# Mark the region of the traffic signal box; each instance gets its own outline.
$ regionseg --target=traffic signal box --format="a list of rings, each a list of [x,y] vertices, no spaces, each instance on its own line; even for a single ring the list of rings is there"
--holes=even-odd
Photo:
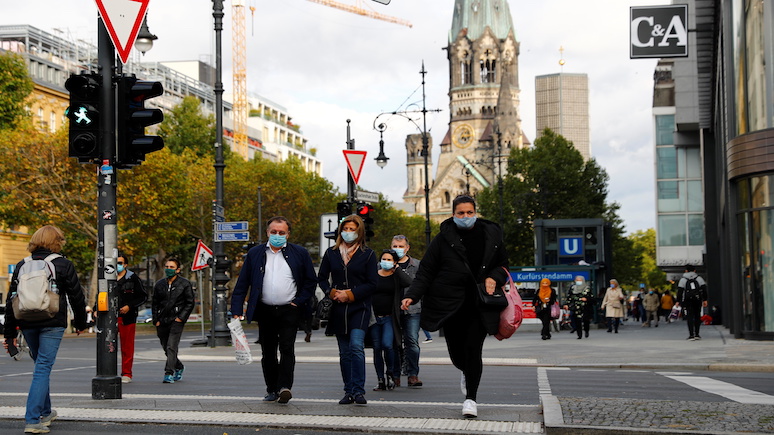
[[[338,216],[337,227],[339,223],[340,224],[342,219],[352,214],[353,214],[352,206],[354,205],[350,203],[345,201],[337,203],[337,212]]]
[[[118,108],[117,119],[117,134],[118,138],[116,166],[120,169],[125,169],[138,165],[145,160],[145,155],[163,148],[164,144],[163,139],[157,136],[149,136],[145,134],[145,128],[163,121],[163,112],[159,109],[145,109],[145,101],[163,94],[163,87],[160,82],[142,81],[132,76],[121,76],[118,83],[118,89],[117,104]]]
[[[69,157],[76,157],[80,163],[87,163],[100,160],[100,109],[99,105],[101,86],[101,75],[94,73],[80,75],[72,74],[64,84],[70,95],[70,104],[66,112],[66,116],[69,120]]]
[[[363,202],[358,202],[356,210],[357,215],[363,219],[365,226],[365,232],[366,240],[369,241],[374,235],[373,226],[374,220],[372,214],[374,207],[367,203]]]

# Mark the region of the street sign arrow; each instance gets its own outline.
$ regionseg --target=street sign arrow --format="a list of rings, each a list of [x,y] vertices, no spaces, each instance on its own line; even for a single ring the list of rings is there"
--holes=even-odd
[[[365,160],[367,152],[366,151],[348,150],[343,150],[344,156],[351,176],[355,184],[358,184]]]
[[[133,45],[136,39],[148,6],[149,0],[95,0],[104,24],[117,51],[123,63],[127,63]]]

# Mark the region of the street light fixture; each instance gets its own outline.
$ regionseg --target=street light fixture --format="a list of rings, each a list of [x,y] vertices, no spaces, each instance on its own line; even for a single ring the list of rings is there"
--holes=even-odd
[[[423,61],[420,73],[422,77],[422,107],[421,111],[397,111],[380,113],[374,120],[373,124],[373,128],[380,132],[380,152],[376,159],[378,166],[382,168],[386,166],[388,158],[383,152],[384,144],[382,136],[387,127],[384,123],[377,124],[377,120],[384,115],[394,115],[402,117],[413,123],[422,134],[422,155],[424,159],[424,186],[425,208],[425,217],[426,223],[425,228],[426,242],[426,246],[429,246],[431,239],[429,202],[429,171],[428,167],[429,145],[429,141],[427,132],[426,115],[428,111],[440,113],[441,109],[426,110],[425,75],[427,74]],[[408,115],[414,113],[422,113],[423,125],[421,128],[415,120]]]
[[[159,38],[150,32],[147,23],[147,14],[143,19],[143,22],[139,31],[135,42],[135,46],[143,55],[152,48],[154,41]]]

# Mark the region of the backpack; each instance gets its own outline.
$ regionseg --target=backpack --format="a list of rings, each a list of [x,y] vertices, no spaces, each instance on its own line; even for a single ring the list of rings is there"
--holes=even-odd
[[[498,333],[494,336],[500,341],[511,337],[521,324],[523,319],[523,309],[522,300],[511,277],[510,273],[508,273],[508,281],[503,288],[508,304],[500,313],[500,319],[498,327]]]
[[[700,286],[696,278],[686,278],[686,282],[684,290],[683,299],[684,302],[701,302],[701,297]]]
[[[52,261],[62,256],[58,254],[51,254],[42,260],[37,260],[29,256],[24,259],[17,276],[17,288],[12,303],[16,319],[28,321],[44,321],[54,318],[59,311],[60,301],[56,281],[56,271]]]

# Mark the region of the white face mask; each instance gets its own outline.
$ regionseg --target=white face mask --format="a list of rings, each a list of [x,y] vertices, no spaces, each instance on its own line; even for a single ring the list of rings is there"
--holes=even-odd
[[[577,286],[581,286],[583,283],[583,281],[575,281],[575,283]]]

